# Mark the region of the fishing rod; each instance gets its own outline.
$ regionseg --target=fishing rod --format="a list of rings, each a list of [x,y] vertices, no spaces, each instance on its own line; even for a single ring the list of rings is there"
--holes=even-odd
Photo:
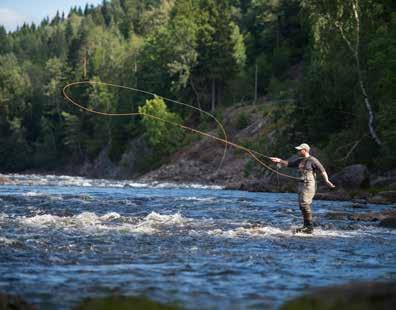
[[[268,159],[270,159],[270,157],[254,150],[232,142],[228,140],[227,134],[221,122],[212,114],[199,108],[179,101],[164,97],[148,91],[132,87],[115,84],[111,83],[86,80],[88,81],[78,81],[70,83],[64,86],[62,91],[66,100],[73,105],[89,113],[107,117],[143,116],[169,124],[183,129],[212,139],[222,143],[225,147],[224,149],[222,161],[225,157],[227,151],[227,147],[231,146],[244,152],[247,154],[262,166],[274,173],[280,176],[299,181],[301,179],[278,171],[262,161],[258,156]],[[138,92],[160,98],[160,99],[194,109],[208,116],[214,120],[219,127],[225,137],[223,138],[218,137],[203,131],[198,130],[188,126],[161,118],[154,115],[141,112],[135,112],[117,113],[98,111],[94,109],[86,107],[74,100],[67,92],[70,88],[80,85],[101,85]]]

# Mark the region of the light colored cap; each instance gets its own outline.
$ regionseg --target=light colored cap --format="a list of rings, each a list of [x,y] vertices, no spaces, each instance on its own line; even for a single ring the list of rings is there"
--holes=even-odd
[[[300,144],[299,146],[295,147],[295,149],[300,150],[304,149],[309,152],[310,150],[310,146],[308,144],[304,143]]]

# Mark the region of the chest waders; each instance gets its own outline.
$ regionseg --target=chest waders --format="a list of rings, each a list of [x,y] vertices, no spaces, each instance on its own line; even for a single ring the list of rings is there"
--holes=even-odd
[[[296,231],[299,232],[312,233],[313,231],[312,211],[311,207],[312,201],[316,191],[316,175],[314,171],[305,169],[305,162],[302,168],[301,166],[300,169],[302,179],[298,186],[298,191],[299,207],[302,213],[303,217],[303,227]]]

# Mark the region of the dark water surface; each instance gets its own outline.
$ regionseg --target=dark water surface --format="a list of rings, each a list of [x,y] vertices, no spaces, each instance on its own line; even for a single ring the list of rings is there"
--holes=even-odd
[[[19,295],[43,309],[69,309],[85,297],[104,296],[114,293],[129,295],[144,295],[161,302],[176,302],[188,309],[249,309],[276,308],[288,299],[306,292],[309,288],[349,282],[355,280],[388,280],[396,278],[396,231],[376,227],[377,223],[327,220],[325,214],[338,211],[365,212],[384,210],[392,207],[368,205],[363,209],[353,209],[350,202],[314,201],[314,218],[319,225],[312,236],[292,235],[292,229],[300,225],[301,219],[294,194],[252,193],[201,187],[197,185],[146,184],[123,181],[92,180],[68,177],[9,175],[20,184],[13,186],[0,186],[0,291]]]

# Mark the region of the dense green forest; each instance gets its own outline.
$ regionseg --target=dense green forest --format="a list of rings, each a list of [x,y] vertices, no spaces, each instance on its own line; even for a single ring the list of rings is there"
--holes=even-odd
[[[289,112],[288,135],[279,140],[285,146],[306,141],[317,146],[338,164],[364,163],[373,168],[387,169],[396,166],[396,2],[389,0],[163,0],[113,0],[96,7],[74,8],[65,14],[61,12],[51,19],[45,19],[38,25],[24,25],[9,34],[0,26],[0,162],[2,172],[21,171],[28,169],[49,170],[94,159],[107,146],[110,150],[110,158],[115,162],[119,161],[129,141],[145,133],[157,156],[165,157],[188,140],[181,132],[143,118],[102,118],[82,112],[66,103],[62,94],[62,87],[69,82],[83,80],[103,81],[142,89],[196,106],[216,114],[226,107],[242,103],[249,104],[267,99],[291,102],[293,107]],[[101,86],[72,88],[71,95],[87,107],[109,112],[151,111],[164,118],[184,122],[196,127],[210,121],[205,116],[190,109],[138,93]]]

